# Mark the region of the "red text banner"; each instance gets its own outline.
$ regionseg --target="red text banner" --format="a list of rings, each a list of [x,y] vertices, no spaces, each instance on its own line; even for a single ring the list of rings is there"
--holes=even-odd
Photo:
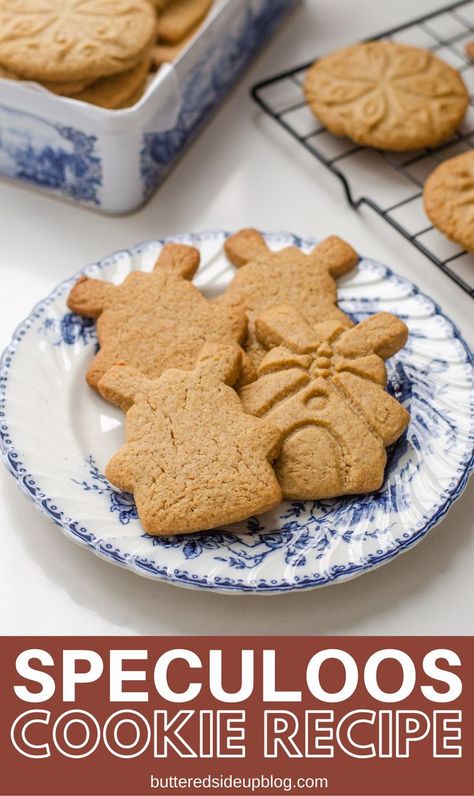
[[[3,638],[0,665],[1,706],[0,721],[1,796],[129,796],[190,794],[319,794],[437,796],[472,796],[474,740],[474,642],[472,638],[296,637],[115,637]]]

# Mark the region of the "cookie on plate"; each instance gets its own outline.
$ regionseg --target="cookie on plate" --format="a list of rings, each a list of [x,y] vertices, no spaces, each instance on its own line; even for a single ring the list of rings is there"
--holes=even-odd
[[[100,347],[88,370],[87,381],[94,389],[105,372],[119,361],[125,361],[145,375],[156,379],[167,369],[173,367],[192,368],[204,343],[240,344],[245,337],[247,324],[244,306],[238,301],[224,306],[207,300],[190,281],[198,268],[200,257],[198,249],[185,245],[170,243],[164,246],[152,272],[134,271],[119,285],[85,277],[80,278],[69,294],[68,306],[74,313],[97,319],[97,331]]]
[[[385,448],[396,440],[406,428],[409,417],[404,407],[385,391],[386,371],[383,360],[397,352],[407,341],[407,326],[390,313],[379,313],[348,330],[333,320],[310,325],[292,305],[280,305],[262,314],[256,321],[256,331],[259,339],[269,351],[259,366],[257,381],[240,389],[239,394],[245,409],[253,415],[267,419],[283,433],[281,454],[274,466],[284,497],[298,500],[331,498],[349,494],[367,493],[378,489],[382,485],[386,460]]]
[[[126,422],[127,443],[106,466],[106,477],[121,490],[133,493],[142,525],[146,532],[155,535],[171,535],[215,528],[267,511],[281,502],[281,491],[271,465],[278,453],[281,433],[267,421],[252,417],[245,412],[237,395],[230,385],[235,384],[240,374],[242,353],[239,348],[214,345],[203,348],[194,370],[168,370],[155,380],[148,379],[127,365],[118,364],[105,374],[98,384],[102,396],[127,411]]]
[[[307,72],[304,88],[307,100],[318,119],[335,135],[346,136],[359,144],[387,150],[402,151],[435,146],[448,138],[456,129],[462,120],[468,104],[468,92],[460,75],[457,71],[428,51],[388,41],[375,41],[350,46],[320,59]]]
[[[358,256],[351,246],[337,236],[331,236],[318,244],[307,255],[295,246],[274,252],[269,249],[262,235],[254,229],[244,229],[230,237],[225,244],[226,254],[238,270],[222,297],[218,298],[217,303],[241,301],[246,304],[249,320],[249,328],[244,348],[255,365],[265,355],[265,349],[255,335],[254,323],[256,316],[265,310],[279,303],[293,303],[310,323],[314,323],[322,320],[335,319],[344,326],[352,325],[350,320],[336,305],[337,298],[336,279],[353,269],[358,261]]]
[[[474,60],[474,40],[470,40],[472,41],[467,42],[465,46],[465,50],[468,57]]]
[[[474,151],[470,151],[445,161],[435,168],[425,183],[423,195],[425,210],[433,224],[449,238],[468,250],[474,252]]]
[[[0,7],[0,65],[24,78],[39,81],[64,81],[91,80],[125,71],[143,60],[154,38],[156,27],[156,15],[148,0],[70,0],[66,3],[62,0],[2,0]]]

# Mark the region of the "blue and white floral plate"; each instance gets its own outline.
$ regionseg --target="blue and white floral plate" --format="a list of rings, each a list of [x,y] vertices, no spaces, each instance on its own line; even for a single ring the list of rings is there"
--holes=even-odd
[[[103,476],[105,463],[123,442],[122,413],[104,401],[85,384],[84,374],[97,344],[93,323],[68,313],[65,299],[77,275],[60,284],[20,325],[2,359],[0,375],[0,439],[4,461],[24,492],[70,537],[107,560],[126,567],[139,574],[180,585],[229,592],[273,593],[316,587],[355,576],[384,563],[418,542],[444,515],[463,490],[473,466],[474,428],[474,372],[472,355],[453,323],[443,315],[438,306],[411,283],[374,261],[364,258],[355,272],[340,283],[340,306],[358,321],[379,310],[393,311],[405,320],[410,330],[408,346],[388,363],[391,391],[410,411],[411,419],[406,435],[391,449],[384,485],[376,494],[315,502],[286,502],[267,514],[221,530],[167,538],[152,538],[143,533],[131,496],[115,491]],[[216,231],[172,238],[200,247],[203,261],[195,282],[210,296],[220,292],[231,279],[233,270],[221,250],[227,233]],[[132,269],[151,269],[163,241],[155,241],[122,251],[84,269],[84,273],[119,283]],[[268,235],[269,244],[276,249],[293,244],[307,251],[315,242],[284,233]]]

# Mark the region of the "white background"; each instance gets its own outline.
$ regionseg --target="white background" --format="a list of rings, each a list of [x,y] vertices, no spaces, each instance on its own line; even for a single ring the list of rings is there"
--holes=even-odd
[[[378,259],[418,283],[457,322],[472,347],[474,343],[473,302],[383,222],[368,211],[358,215],[346,205],[337,181],[256,108],[249,98],[248,89],[256,81],[342,45],[380,31],[443,5],[429,0],[306,0],[260,55],[229,98],[148,205],[136,215],[112,219],[0,182],[0,273],[1,279],[0,348],[6,345],[16,324],[63,278],[112,251],[146,239],[214,227],[233,229],[250,225],[269,230],[287,229],[303,235],[342,234],[361,252]],[[0,634],[472,634],[474,630],[474,486],[473,482],[445,519],[418,547],[378,570],[350,582],[306,593],[270,597],[221,595],[191,591],[147,581],[107,564],[65,539],[59,530],[42,517],[19,491],[3,467],[0,472]]]

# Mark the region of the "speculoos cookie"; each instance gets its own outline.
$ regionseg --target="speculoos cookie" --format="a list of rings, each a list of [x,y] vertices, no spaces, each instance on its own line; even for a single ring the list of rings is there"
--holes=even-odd
[[[291,305],[280,305],[260,315],[256,321],[256,334],[269,351],[258,367],[258,380],[240,389],[239,394],[245,409],[253,415],[267,419],[283,433],[281,452],[275,464],[275,470],[284,497],[298,500],[331,498],[349,494],[367,493],[378,489],[382,485],[386,460],[386,447],[396,441],[406,428],[409,417],[406,409],[386,391],[386,372],[384,360],[398,351],[407,340],[407,326],[390,313],[379,313],[349,329],[344,329],[336,319],[311,325]]]
[[[237,347],[210,345],[204,347],[193,370],[167,369],[157,380],[150,380],[128,365],[117,364],[99,380],[99,391],[107,400],[120,406],[126,413],[127,444],[111,459],[106,468],[106,477],[119,489],[133,493],[141,523],[146,532],[155,535],[170,535],[217,528],[269,510],[281,501],[281,492],[271,464],[278,453],[281,434],[270,422],[253,417],[245,412],[233,387],[239,377],[243,352]]]
[[[468,92],[459,73],[431,52],[389,41],[376,41],[350,46],[320,59],[308,71],[303,87],[309,104],[320,121],[335,135],[346,136],[359,144],[389,150],[402,151],[435,146],[448,138],[455,131],[462,120],[468,104]]]

